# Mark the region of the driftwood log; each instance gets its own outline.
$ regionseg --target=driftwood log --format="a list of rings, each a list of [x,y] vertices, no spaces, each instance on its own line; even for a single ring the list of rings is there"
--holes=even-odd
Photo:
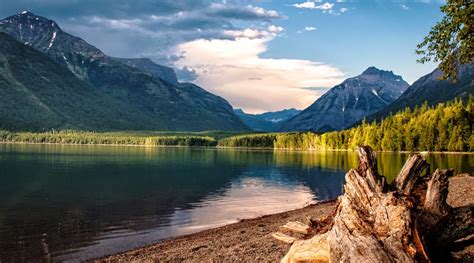
[[[360,147],[358,151],[359,155],[359,167],[348,172],[345,178],[344,194],[338,198],[338,203],[333,215],[321,221],[304,223],[298,222],[290,222],[281,229],[298,233],[301,238],[295,238],[280,232],[274,234],[275,238],[293,244],[281,262],[449,262],[450,250],[455,242],[474,234],[473,207],[452,208],[446,202],[448,191],[448,178],[453,174],[453,170],[436,170],[433,174],[429,174],[429,165],[419,154],[411,155],[393,182],[389,185],[383,176],[378,174],[375,153],[368,147]]]

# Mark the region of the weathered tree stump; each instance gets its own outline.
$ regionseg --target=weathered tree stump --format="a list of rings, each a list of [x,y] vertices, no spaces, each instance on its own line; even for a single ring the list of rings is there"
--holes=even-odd
[[[446,202],[448,191],[448,177],[453,174],[453,170],[437,170],[430,176],[429,171],[429,164],[418,154],[411,155],[392,184],[388,184],[383,176],[378,174],[375,153],[368,147],[360,147],[358,151],[359,155],[359,169],[351,169],[346,175],[343,195],[339,197],[337,207],[331,220],[325,219],[327,227],[318,227],[323,230],[308,239],[292,240],[293,244],[282,262],[420,262],[445,261],[449,256],[450,247],[455,241],[473,234],[474,230],[474,207],[451,208]],[[305,228],[298,224],[298,229]],[[316,232],[308,230],[309,234]]]

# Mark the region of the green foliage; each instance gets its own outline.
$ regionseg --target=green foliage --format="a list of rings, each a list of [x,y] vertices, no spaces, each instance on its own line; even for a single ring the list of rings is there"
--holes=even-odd
[[[53,53],[47,52],[51,57],[17,41],[0,31],[0,128],[12,131],[27,131],[40,132],[56,129],[61,130],[128,131],[155,130],[182,131],[203,131],[207,129],[216,129],[230,131],[248,131],[248,129],[233,112],[231,106],[223,99],[205,91],[201,88],[191,84],[170,85],[159,80],[148,74],[132,68],[110,58],[102,57],[95,59],[84,57],[82,53],[63,52]],[[78,79],[69,69],[84,77],[85,81]],[[75,41],[70,48],[76,48]],[[66,58],[68,62],[61,66]],[[62,42],[59,46],[64,47]]]
[[[244,147],[251,148],[249,147],[268,148],[273,148],[275,139],[277,135],[276,133],[267,133],[265,134],[253,134],[241,135],[225,138],[219,140],[218,146],[223,147]]]
[[[7,142],[41,143],[83,144],[94,145],[100,144],[115,145],[131,145],[154,146],[216,146],[217,142],[215,138],[208,136],[200,136],[184,134],[178,135],[158,135],[151,133],[102,133],[90,132],[68,131],[53,131],[40,133],[24,132],[13,132],[2,130],[0,130],[0,142]]]
[[[423,56],[417,62],[424,63],[428,61],[441,62],[439,68],[444,72],[442,79],[448,79],[457,80],[458,64],[472,63],[474,58],[474,2],[471,0],[447,0],[446,4],[441,7],[441,11],[445,14],[444,18],[433,27],[430,32],[418,46],[416,53]]]
[[[364,121],[359,126],[343,131],[318,134],[310,132],[294,133],[279,133],[244,135],[232,137],[219,141],[219,146],[236,147],[258,147],[305,150],[355,150],[358,145],[370,145],[374,150],[393,151],[474,151],[474,137],[473,133],[474,111],[473,99],[471,98],[465,105],[460,99],[445,104],[441,103],[430,108],[426,103],[412,111],[408,108],[387,118],[379,123],[373,122],[368,124]]]
[[[416,107],[413,111],[408,108],[394,115],[391,115],[379,123],[373,122],[369,124],[363,121],[361,125],[347,130],[318,134],[310,132],[241,134],[229,132],[216,131],[198,132],[155,132],[151,131],[135,132],[108,132],[52,131],[39,133],[25,132],[15,132],[0,130],[0,142],[52,143],[85,144],[139,145],[148,146],[208,146],[258,148],[274,148],[300,150],[353,150],[360,145],[370,145],[374,150],[393,151],[474,151],[474,136],[473,132],[474,112],[474,101],[472,96],[466,104],[459,99],[451,102],[430,107],[425,103],[420,107]]]

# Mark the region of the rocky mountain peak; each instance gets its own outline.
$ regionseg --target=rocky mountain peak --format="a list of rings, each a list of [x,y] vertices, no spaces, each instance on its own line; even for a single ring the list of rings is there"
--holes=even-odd
[[[360,75],[347,79],[342,83],[329,90],[309,107],[282,125],[282,131],[305,130],[310,130],[322,132],[344,129],[361,120],[365,117],[382,109],[394,101],[408,88],[409,84],[405,82],[401,76],[396,75],[391,71],[381,70],[375,67],[369,67]]]
[[[33,13],[29,11],[23,11],[17,14],[6,18],[0,21],[0,25],[7,24],[11,24],[12,26],[16,26],[18,30],[22,31],[27,30],[33,30],[35,26],[43,30],[48,29],[52,30],[61,31],[61,29],[55,21],[48,19],[44,17],[38,16]]]
[[[368,67],[365,71],[363,71],[362,75],[367,75],[380,74],[382,72],[390,72],[388,71],[384,71],[377,68],[373,66]]]
[[[21,12],[20,12],[16,15],[19,16],[35,16],[33,13],[28,10],[26,10]]]
[[[73,53],[95,57],[103,56],[104,55],[101,51],[77,37],[72,36],[63,31],[55,21],[35,14],[29,11],[23,11],[15,15],[6,18],[0,21],[0,32],[4,32],[15,38],[16,40],[43,52],[56,54],[61,63],[66,63],[63,58],[63,55],[67,53]]]
[[[359,90],[359,87],[368,87],[372,90],[372,84],[380,87],[385,87],[385,89],[391,89],[399,95],[408,87],[408,83],[405,82],[402,77],[393,73],[393,71],[383,70],[379,69],[374,66],[369,67],[359,75],[348,79],[343,82],[342,86],[347,88],[348,87],[355,87]],[[371,85],[364,85],[369,84]]]
[[[23,11],[15,15],[6,18],[0,21],[0,31],[5,32],[24,44],[35,48],[44,52],[55,49],[59,42],[58,40],[64,33],[55,21],[36,15],[29,11]]]
[[[399,76],[394,74],[393,71],[382,70],[377,68],[373,66],[369,67],[361,74],[361,76],[372,77],[377,77],[389,79],[393,79],[402,78]]]

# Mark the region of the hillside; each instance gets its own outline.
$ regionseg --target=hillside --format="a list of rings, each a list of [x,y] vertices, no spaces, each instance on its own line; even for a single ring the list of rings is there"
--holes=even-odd
[[[93,86],[97,96],[118,101],[130,112],[136,112],[138,116],[136,125],[148,130],[186,130],[191,131],[214,130],[244,130],[248,129],[234,113],[231,106],[223,99],[197,87],[185,88],[190,85],[177,86],[150,73],[129,66],[114,58],[108,56],[82,39],[71,35],[65,32],[53,21],[43,17],[37,16],[29,12],[23,12],[0,21],[0,32],[5,32],[21,42],[46,54],[53,60],[71,71],[75,76],[89,85]],[[136,129],[125,124],[119,129]],[[104,120],[109,120],[113,116],[104,116]],[[67,98],[74,101],[74,97]],[[138,123],[141,119],[146,121]],[[45,101],[46,107],[49,101]]]
[[[327,92],[306,109],[292,118],[282,123],[280,131],[309,131],[324,132],[345,129],[366,117],[386,107],[395,100],[410,86],[399,76],[390,71],[380,70],[374,67],[370,67],[360,75],[346,80],[342,83],[334,87]]]
[[[95,129],[99,130],[114,129],[145,129],[147,123],[152,121],[145,116],[141,116],[138,111],[131,109],[114,98],[103,96],[90,85],[77,79],[70,71],[54,62],[46,55],[18,42],[4,33],[0,33],[0,129],[21,130],[75,129]]]
[[[176,85],[178,84],[178,80],[175,72],[172,68],[156,64],[148,58],[114,58],[129,66],[140,70],[146,72],[167,82]]]
[[[240,135],[225,138],[220,140],[218,145],[225,147],[253,147],[310,150],[356,150],[359,145],[367,145],[378,151],[455,151],[459,152],[466,151],[474,152],[474,135],[472,122],[474,118],[474,101],[472,97],[466,103],[459,99],[443,104],[443,103],[430,107],[426,105],[411,111],[406,109],[388,117],[381,122],[363,123],[353,128],[342,131],[336,131],[319,134],[311,132],[276,133]]]
[[[460,98],[465,100],[469,98],[469,96],[474,94],[474,64],[470,64],[466,65],[461,65],[458,76],[459,79],[457,83],[453,83],[448,80],[439,80],[438,78],[442,75],[439,69],[436,69],[432,72],[422,77],[415,82],[396,100],[387,107],[367,118],[368,121],[379,120],[386,117],[391,113],[395,113],[408,107],[412,109],[416,106],[421,106],[425,101],[430,105],[434,105],[452,100],[456,98]]]

